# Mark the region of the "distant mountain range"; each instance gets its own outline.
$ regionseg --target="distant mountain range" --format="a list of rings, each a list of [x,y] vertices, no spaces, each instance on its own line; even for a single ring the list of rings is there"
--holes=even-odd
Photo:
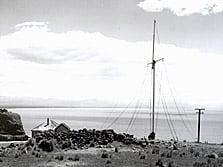
[[[128,108],[136,108],[136,104],[134,103],[130,104],[120,103],[118,105],[108,101],[94,99],[76,100],[52,99],[54,98],[43,98],[23,97],[10,97],[0,96],[0,108],[69,108],[88,107],[103,108],[101,107],[108,108],[116,108],[120,107],[121,108],[126,108],[128,105]],[[186,111],[188,110],[192,111],[199,106],[192,104],[181,104],[183,105],[177,104],[179,105],[178,107],[182,110],[181,106],[183,106]],[[220,110],[223,108],[223,106],[211,106],[205,105],[207,106],[201,106],[205,108],[206,108],[207,111]],[[175,103],[169,102],[167,102],[168,108],[174,110],[172,109],[176,109],[176,107]],[[148,106],[143,106],[142,104],[141,108],[148,108]],[[162,108],[162,106],[159,107]]]
[[[109,103],[108,102],[94,99],[78,100],[79,101],[71,100],[56,99],[48,98],[40,98],[22,97],[10,97],[0,96],[0,108],[38,108],[45,107],[43,108],[52,107],[52,108],[55,107],[55,108],[60,107],[66,108],[73,107],[108,107],[113,105]]]

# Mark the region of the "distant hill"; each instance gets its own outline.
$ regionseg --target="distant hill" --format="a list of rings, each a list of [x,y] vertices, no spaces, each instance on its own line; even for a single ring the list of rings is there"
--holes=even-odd
[[[0,141],[11,141],[16,140],[27,140],[28,138],[25,133],[21,119],[20,115],[16,113],[9,112],[8,110],[4,109],[0,109]]]
[[[8,97],[0,96],[0,107],[3,108],[29,108],[52,107],[62,107],[66,108],[71,107],[105,107],[112,106],[111,104],[105,101],[103,101],[94,99],[78,100],[80,101],[70,100],[55,99],[47,98],[40,98],[22,97]]]
[[[134,108],[136,107],[136,103],[132,102],[131,104],[127,104],[119,102],[118,104],[114,102],[110,102],[101,100],[94,99],[76,100],[65,100],[61,99],[43,98],[22,97],[8,97],[0,96],[0,108],[67,108],[88,107],[112,107],[110,108],[121,107],[126,108],[128,105],[128,108]],[[191,112],[195,112],[194,109],[198,106],[195,104],[178,104],[178,108],[182,110],[181,106],[183,106],[186,111],[188,110]],[[209,111],[212,110],[212,111],[221,110],[223,106],[213,106],[201,105]],[[176,106],[175,103],[171,102],[167,102],[167,104],[168,108],[172,110],[176,110]],[[142,105],[141,108],[148,108],[148,106]],[[161,104],[160,107],[162,108]]]

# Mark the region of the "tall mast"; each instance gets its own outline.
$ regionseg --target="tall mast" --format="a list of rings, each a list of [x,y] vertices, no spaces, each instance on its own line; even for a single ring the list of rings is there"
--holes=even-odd
[[[155,119],[154,120],[155,113],[155,67],[156,61],[154,59],[154,55],[155,39],[155,32],[156,24],[156,20],[154,20],[153,35],[153,41],[152,56],[152,63],[153,79],[153,93],[152,108],[152,132],[156,133],[155,132],[154,126],[155,122],[154,123]]]
[[[155,66],[158,61],[163,60],[163,58],[161,59],[155,60],[155,40],[156,24],[156,20],[154,20],[153,33],[153,41],[152,56],[152,62],[148,64],[152,64],[152,69],[153,75],[152,80],[153,78],[153,90],[152,94],[153,92],[152,107],[152,131],[148,137],[150,139],[155,139],[155,125],[154,127],[155,123],[155,83],[156,85],[155,78]]]

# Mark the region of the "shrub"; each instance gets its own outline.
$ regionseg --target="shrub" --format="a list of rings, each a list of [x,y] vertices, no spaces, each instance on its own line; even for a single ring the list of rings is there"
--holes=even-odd
[[[28,140],[25,144],[26,147],[31,146],[32,148],[35,144],[35,140],[31,138],[31,139]]]
[[[111,160],[107,160],[106,163],[107,164],[111,164],[112,163]]]
[[[81,158],[77,155],[73,156],[75,157],[69,157],[68,160],[73,161],[79,161],[80,159]]]
[[[115,152],[118,152],[118,147],[115,147]]]
[[[7,113],[9,111],[7,109],[3,108],[1,110],[0,108],[0,113]]]
[[[63,155],[58,155],[54,158],[61,161],[64,159]]]
[[[145,155],[144,154],[140,156],[140,159],[145,159]]]
[[[195,162],[193,165],[193,167],[205,167],[206,165],[206,163],[204,162]]]
[[[157,163],[156,161],[156,166],[163,167],[164,167],[163,163],[161,159],[158,159]]]
[[[38,153],[36,153],[35,156],[36,158],[40,158],[40,154]]]
[[[108,158],[109,157],[108,153],[104,152],[103,152],[101,156],[101,158]]]
[[[62,144],[62,149],[65,149],[70,147],[71,146],[71,142],[67,141],[64,141]]]
[[[52,142],[50,141],[48,141],[44,139],[41,141],[40,140],[39,149],[40,147],[43,151],[52,152],[54,150],[54,146]]]
[[[18,158],[20,156],[17,154],[16,153],[14,158]]]

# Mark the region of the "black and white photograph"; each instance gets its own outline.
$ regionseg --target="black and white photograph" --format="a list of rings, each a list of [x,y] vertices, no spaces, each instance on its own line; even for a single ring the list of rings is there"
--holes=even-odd
[[[0,0],[0,167],[7,167],[149,167],[223,167],[223,162],[223,5],[223,0],[70,0]]]

